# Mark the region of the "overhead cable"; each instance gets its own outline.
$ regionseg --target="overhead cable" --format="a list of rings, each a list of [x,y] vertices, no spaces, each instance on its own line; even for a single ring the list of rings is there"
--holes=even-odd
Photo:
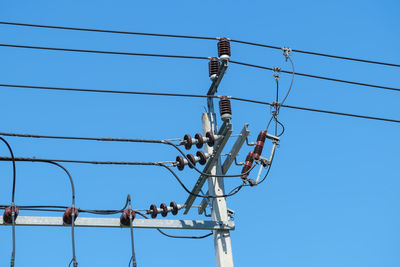
[[[72,88],[52,87],[39,86],[27,85],[5,84],[0,84],[0,87],[24,88],[31,89],[35,89],[42,90],[40,89],[51,90],[57,90],[78,91],[96,93],[116,93],[139,94],[165,96],[174,96],[178,97],[180,96],[185,97],[204,98],[211,97],[207,95],[200,95],[178,94],[167,94],[155,92],[144,92],[122,91],[101,90]],[[398,123],[400,123],[400,120],[378,117],[362,115],[332,111],[310,108],[288,105],[280,105],[283,107],[293,109],[303,110],[322,113],[344,116],[352,117],[375,120]],[[264,105],[273,106],[273,103],[262,101],[250,99],[235,97],[230,96],[229,98],[237,101]],[[23,134],[2,133],[4,135],[13,136],[22,135]],[[71,137],[65,139],[82,139],[79,137]],[[53,138],[46,136],[38,136],[38,138]],[[30,136],[19,136],[22,137],[35,137],[35,135]],[[83,137],[86,141],[92,138]],[[211,96],[217,98],[221,98],[221,96]],[[117,138],[104,138],[107,139],[119,139]],[[107,141],[105,140],[97,140],[100,141]],[[114,141],[112,140],[106,140],[109,141]],[[160,142],[160,140],[157,141]]]
[[[0,43],[0,47],[22,48],[29,49],[47,50],[54,51],[75,52],[84,53],[107,54],[117,55],[140,56],[158,57],[171,58],[192,59],[209,60],[211,57],[196,56],[178,55],[158,54],[146,53],[124,52],[113,51],[95,50],[79,49],[61,48],[38,46],[19,45],[13,44],[8,44]],[[363,86],[376,88],[389,90],[400,91],[400,89],[392,87],[371,84],[351,81],[321,76],[296,72],[295,71],[295,75],[318,79],[328,80],[331,81]],[[245,66],[250,67],[269,70],[273,71],[273,68],[242,62],[230,60],[231,63]],[[283,70],[281,70],[282,73],[291,74],[294,72]]]
[[[71,27],[63,26],[45,25],[24,23],[10,22],[4,21],[0,21],[0,24],[6,25],[19,26],[31,27],[53,29],[57,29],[79,31],[109,33],[117,34],[134,35],[161,37],[179,38],[190,39],[213,40],[217,40],[220,38],[216,37],[197,36],[189,35],[163,34],[127,31],[114,30],[98,29],[91,28]],[[400,64],[397,64],[370,60],[357,58],[340,56],[329,54],[309,51],[297,49],[292,49],[293,52],[318,56],[327,57],[344,60],[373,64],[383,65],[395,67],[400,67]],[[264,44],[233,39],[230,39],[231,42],[239,43],[248,45],[280,50],[282,49],[282,47]]]
[[[175,55],[160,54],[144,53],[122,52],[115,51],[93,50],[80,49],[60,48],[51,47],[35,46],[22,45],[10,44],[5,44],[1,43],[0,46],[4,47],[19,48],[33,49],[44,50],[60,51],[69,52],[92,53],[101,54],[124,55],[133,56],[139,56],[158,57],[175,58],[192,59],[196,59],[207,60],[210,58],[206,57],[195,56]]]
[[[312,78],[326,80],[336,82],[345,83],[349,84],[376,88],[383,89],[387,90],[400,91],[400,88],[391,87],[372,84],[357,82],[328,77],[315,75],[296,72],[294,72],[294,76],[295,75]],[[250,67],[262,69],[273,71],[274,69],[269,67],[252,64],[247,63],[238,61],[236,61],[230,60],[231,63],[245,66]],[[281,70],[279,71],[286,74],[293,74],[293,71]]]

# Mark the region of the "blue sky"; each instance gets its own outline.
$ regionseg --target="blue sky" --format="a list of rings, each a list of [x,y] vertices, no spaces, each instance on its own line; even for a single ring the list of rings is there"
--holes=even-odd
[[[400,128],[397,124],[282,109],[280,117],[286,128],[267,182],[255,188],[247,188],[236,196],[228,199],[228,206],[235,211],[236,230],[231,233],[235,266],[314,267],[353,266],[399,266],[400,216],[398,211],[400,178],[399,171]],[[399,63],[399,3],[395,1],[255,1],[248,3],[241,1],[152,1],[150,5],[147,1],[7,1],[0,2],[0,20],[30,23],[147,32],[230,37],[237,39],[347,56]],[[1,88],[1,118],[0,131],[58,135],[140,138],[178,138],[201,131],[201,115],[206,104],[205,100],[174,98],[38,91],[26,89]],[[0,51],[0,83],[29,84],[51,86],[205,94],[210,84],[206,62],[199,60],[169,59],[27,50],[2,47]],[[170,174],[156,167],[112,166],[93,166],[66,164],[76,182],[76,207],[98,209],[116,209],[121,207],[128,193],[132,195],[135,208],[147,208],[151,204],[172,201],[183,203],[188,197]],[[1,43],[132,52],[210,56],[216,56],[216,42],[26,28],[0,25]],[[287,104],[399,119],[397,92],[296,77]],[[147,161],[173,160],[178,153],[166,146],[74,141],[8,139],[17,156],[96,160]],[[138,266],[215,266],[215,260],[212,238],[201,240],[176,240],[165,237],[153,230],[134,230]],[[67,266],[71,257],[70,228],[17,227],[16,266]],[[17,163],[16,205],[70,205],[70,189],[66,175],[56,167],[37,163]],[[77,258],[80,266],[127,266],[130,257],[129,231],[125,229],[92,229],[76,229]],[[396,68],[336,60],[293,53],[296,70],[300,72],[397,87],[400,83],[399,72]],[[217,93],[266,101],[274,101],[275,86],[271,72],[231,64]],[[253,141],[269,119],[270,109],[264,106],[233,102],[233,123],[236,134],[248,121]],[[271,67],[275,66],[290,69],[280,51],[232,44],[232,59]],[[0,202],[7,205],[11,197],[11,165],[4,162],[0,164]],[[8,266],[11,252],[11,229],[3,226],[0,230],[0,266]],[[192,187],[199,175],[188,169],[180,173],[185,184]],[[289,75],[281,75],[280,88],[285,91],[290,81]],[[201,219],[194,210],[188,215],[178,215],[179,219]],[[240,182],[230,177],[225,186],[230,189]],[[238,157],[241,161],[252,148],[244,147]],[[205,232],[171,231],[176,234],[201,234]],[[230,173],[237,173],[242,169],[233,166]],[[4,146],[2,155],[9,155]]]

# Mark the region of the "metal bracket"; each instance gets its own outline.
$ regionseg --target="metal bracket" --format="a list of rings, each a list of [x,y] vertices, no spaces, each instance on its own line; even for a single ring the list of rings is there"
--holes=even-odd
[[[249,123],[245,124],[242,130],[232,148],[230,152],[224,162],[222,166],[222,174],[225,175],[233,162],[236,158],[236,157],[244,143],[250,133],[249,129],[248,131],[248,127]],[[207,207],[209,202],[205,199],[203,199],[198,209],[198,214],[202,214]]]
[[[213,156],[212,154],[206,164],[205,168],[203,169],[203,173],[209,173],[213,166],[218,160],[223,149],[229,138],[232,133],[232,124],[229,122],[224,122],[219,131],[218,135],[224,136],[215,144]],[[196,198],[196,196],[200,191],[208,177],[208,176],[204,175],[200,175],[194,187],[191,192],[194,194],[190,194],[185,203],[185,209],[184,214],[187,214],[194,202]]]

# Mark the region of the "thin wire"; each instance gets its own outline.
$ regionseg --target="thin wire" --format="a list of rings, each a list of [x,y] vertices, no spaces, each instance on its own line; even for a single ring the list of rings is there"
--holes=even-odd
[[[16,167],[14,154],[12,149],[9,143],[2,137],[0,137],[0,139],[7,147],[10,153],[12,162],[13,170],[13,177],[12,194],[11,209],[12,229],[12,252],[11,256],[10,265],[12,267],[14,267],[15,261],[15,246],[16,248],[15,241],[15,196],[16,176]]]
[[[120,55],[139,56],[160,57],[171,58],[192,59],[209,60],[209,57],[194,56],[176,55],[158,54],[144,53],[122,52],[113,51],[95,50],[78,49],[62,48],[35,46],[8,44],[0,43],[0,47],[22,48],[29,49],[47,50],[56,51],[73,52],[88,53],[105,54]],[[299,73],[294,73],[297,75],[306,77],[326,80],[356,85],[376,88],[389,90],[400,91],[400,89],[392,87],[377,85],[370,84],[339,79],[309,74]],[[268,67],[236,61],[230,60],[231,63],[251,67],[263,69],[272,70],[274,69]],[[281,70],[282,74],[283,73],[291,74],[291,72],[285,70]]]
[[[210,97],[215,98],[220,98],[220,96],[208,95],[185,94],[177,93],[167,93],[155,92],[131,91],[105,90],[91,89],[73,88],[61,87],[39,86],[26,85],[8,84],[0,84],[1,87],[7,87],[20,88],[31,89],[46,90],[67,91],[82,92],[101,93],[124,94],[141,95],[162,96],[181,97],[202,98],[206,98]]]
[[[177,174],[169,167],[165,165],[160,165],[167,169],[176,179],[183,189],[188,193],[196,197],[207,198],[225,198],[230,197],[238,193],[242,188],[244,184],[239,185],[239,186],[234,189],[235,191],[232,190],[231,193],[226,194],[222,195],[215,196],[211,195],[202,195],[196,194],[190,191],[183,183]],[[246,172],[246,174],[250,172],[256,165],[254,165],[250,170]]]
[[[313,75],[296,72],[293,74],[300,76],[319,79],[328,80],[330,81],[344,83],[356,85],[370,87],[388,90],[399,91],[400,91],[400,89],[392,87],[377,85],[365,83],[351,81],[333,78],[321,76]],[[268,70],[273,70],[273,68],[242,62],[230,60],[231,63],[250,67]],[[288,74],[292,74],[292,72],[284,70],[280,70],[280,72]]]
[[[129,31],[109,30],[101,29],[85,28],[71,27],[61,26],[45,25],[22,23],[12,22],[0,21],[0,24],[6,25],[21,26],[54,29],[70,30],[79,31],[95,32],[108,33],[118,34],[133,35],[152,36],[159,37],[168,37],[177,38],[194,39],[213,40],[217,40],[220,38],[214,37],[197,36],[187,35],[165,34],[153,33],[135,32]],[[292,49],[293,53],[294,52],[313,55],[333,58],[345,60],[361,62],[366,63],[383,65],[396,67],[400,67],[400,65],[391,63],[377,61],[348,57],[339,56],[330,54],[308,51],[296,49]],[[245,41],[240,40],[230,39],[231,42],[239,43],[248,45],[268,48],[273,49],[280,50],[283,48],[276,46],[258,43]]]
[[[181,180],[171,168],[165,164],[156,162],[122,162],[100,161],[90,161],[74,160],[52,159],[33,158],[21,157],[17,157],[13,159],[16,161],[46,162],[65,162],[72,163],[95,164],[108,164],[131,165],[141,165],[160,166],[166,168],[176,179],[186,192],[197,197],[208,198],[214,198],[229,197],[234,195],[240,191],[241,187],[234,193],[230,194],[217,196],[205,195],[198,195],[193,193],[185,186]],[[242,174],[233,176],[234,175],[226,176],[224,177],[234,177],[241,176],[250,172],[255,166],[253,166],[250,170]],[[0,157],[0,161],[9,161],[12,159],[8,157]],[[215,175],[207,174],[209,176],[213,176]],[[93,210],[92,213],[96,213]]]
[[[294,64],[290,56],[286,57],[290,60],[292,67],[292,77],[290,85],[288,90],[285,96],[281,102],[281,104],[284,104],[291,91],[293,84],[294,80],[295,70]]]
[[[215,40],[219,39],[214,37],[192,36],[186,35],[164,34],[152,33],[134,32],[130,31],[108,30],[103,29],[83,28],[74,27],[56,26],[44,25],[32,24],[22,23],[10,22],[0,21],[0,24],[17,26],[21,26],[36,27],[40,28],[57,29],[67,30],[84,31],[92,32],[111,33],[119,34],[138,35],[150,36],[163,37],[181,38],[194,39]]]
[[[2,47],[21,48],[29,49],[46,50],[56,51],[73,52],[85,53],[106,54],[118,55],[139,56],[158,57],[171,58],[192,59],[196,59],[207,60],[210,58],[206,57],[196,56],[174,55],[160,54],[144,53],[122,52],[115,51],[93,50],[81,49],[59,48],[52,47],[34,46],[10,44],[8,44],[0,43],[1,48]]]
[[[347,113],[331,111],[317,109],[307,108],[295,106],[281,105],[284,107],[294,109],[299,109],[311,111],[331,114],[345,116],[361,118],[366,119],[377,120],[389,122],[400,123],[400,120],[390,119],[378,117],[359,115]],[[36,86],[24,85],[4,84],[0,84],[0,87],[9,87],[24,88],[39,89],[60,90],[64,90],[64,88],[57,87],[46,87]],[[272,106],[272,103],[267,102],[263,101],[249,99],[236,97],[230,97],[231,100],[234,100],[249,103],[259,104]],[[120,93],[122,92],[118,91],[111,91],[80,89],[76,89],[76,91],[94,92],[109,93],[113,92]],[[206,98],[210,96],[204,95],[203,96],[197,95],[186,95],[176,94],[172,96],[198,97]],[[145,93],[148,95],[163,95],[160,93]],[[215,98],[219,98],[222,96],[211,96]],[[137,93],[135,92],[129,92],[132,93]],[[75,89],[71,89],[75,91]],[[108,140],[111,141],[113,140]]]
[[[212,232],[208,234],[201,236],[180,236],[172,235],[168,234],[161,230],[162,229],[157,228],[158,231],[162,234],[168,237],[172,238],[189,239],[202,239],[211,236],[213,234]],[[135,212],[146,219],[150,219],[147,216],[140,212]]]

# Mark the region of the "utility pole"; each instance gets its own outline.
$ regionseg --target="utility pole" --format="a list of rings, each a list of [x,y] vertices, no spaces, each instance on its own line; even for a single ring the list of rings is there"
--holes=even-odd
[[[229,230],[218,229],[220,230],[213,230],[214,244],[216,259],[217,263],[217,267],[234,267],[233,261],[231,241],[230,234]],[[228,221],[228,214],[226,200],[224,196],[219,198],[213,198],[211,201],[211,213],[213,221]],[[212,177],[212,176],[208,178],[208,194],[212,196],[219,196],[224,195],[224,185],[223,178],[219,177]],[[203,113],[202,120],[202,125],[204,134],[207,132],[212,130],[211,122],[209,118],[209,113]],[[221,175],[222,173],[221,162],[219,157],[212,166],[210,174],[213,175]],[[214,148],[207,145],[206,150],[207,153],[212,154],[214,149]],[[215,125],[217,123],[214,121]]]

